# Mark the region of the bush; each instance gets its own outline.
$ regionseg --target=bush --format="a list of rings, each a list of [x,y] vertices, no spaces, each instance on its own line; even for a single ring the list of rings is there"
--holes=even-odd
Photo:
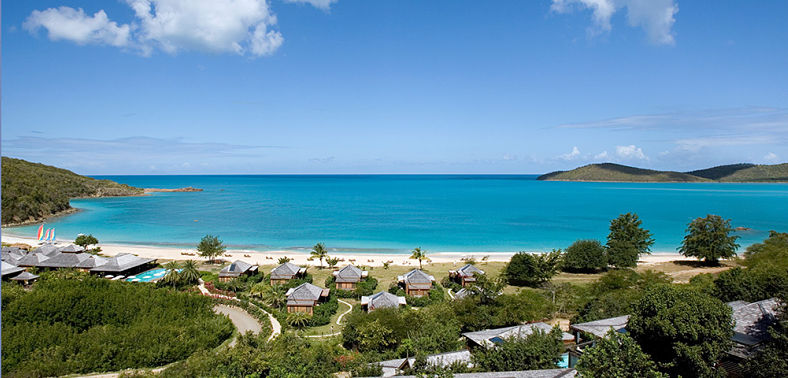
[[[660,370],[673,376],[696,377],[707,377],[721,373],[715,363],[730,349],[733,332],[733,323],[731,317],[732,309],[717,299],[689,288],[665,285],[656,285],[646,289],[641,299],[635,305],[628,322],[627,329],[643,350],[653,358]]]
[[[183,359],[200,349],[216,347],[232,334],[233,328],[228,319],[212,312],[212,300],[206,297],[165,289],[158,289],[151,285],[120,282],[88,276],[77,279],[60,279],[43,276],[31,291],[4,304],[2,312],[2,365],[4,374],[28,376],[48,376],[78,373],[114,371],[123,369],[158,366]]]
[[[564,350],[561,330],[557,326],[548,333],[539,330],[523,338],[514,336],[505,340],[494,348],[479,348],[472,355],[472,359],[475,366],[483,371],[513,371],[547,369],[555,369]]]
[[[609,228],[610,232],[607,238],[607,244],[608,264],[620,268],[632,268],[636,266],[640,255],[650,253],[650,248],[654,241],[651,233],[647,230],[641,227],[642,223],[637,214],[631,213],[626,213],[612,220]]]
[[[406,294],[406,301],[408,305],[416,307],[425,307],[431,304],[442,302],[446,300],[446,295],[444,289],[438,283],[433,283],[433,285],[428,294],[428,295],[420,297],[408,296]]]
[[[492,303],[486,304],[482,303],[479,298],[471,297],[451,302],[454,315],[460,324],[463,332],[508,326],[550,318],[553,307],[549,300],[539,292],[531,290],[522,290],[516,294],[504,294],[497,297]]]
[[[557,272],[561,263],[561,250],[553,250],[552,252],[543,254],[537,254],[522,252],[515,254],[505,268],[504,272],[509,283],[516,286],[535,286],[550,280]]]
[[[698,218],[692,221],[688,226],[686,230],[687,234],[684,238],[682,244],[679,250],[682,255],[689,257],[695,257],[709,264],[718,264],[719,258],[731,258],[736,256],[736,251],[739,246],[735,241],[740,237],[733,235],[729,235],[734,231],[730,224],[730,220],[725,220],[717,215],[708,215],[704,218]]]
[[[607,266],[607,257],[605,249],[599,241],[595,240],[580,240],[575,242],[565,250],[564,258],[563,269],[568,271],[579,272],[593,272],[599,269],[605,269]]]
[[[327,301],[314,307],[314,311],[312,316],[309,322],[309,326],[320,326],[324,325],[329,324],[332,316],[337,312],[338,306],[338,301],[336,296],[332,291]]]
[[[652,378],[667,377],[656,369],[656,365],[632,338],[627,335],[610,330],[604,338],[600,340],[593,346],[586,348],[576,366],[580,376],[585,377],[611,378],[626,377],[639,377]]]
[[[377,287],[378,282],[374,277],[369,277],[359,282],[354,290],[336,289],[335,277],[330,276],[325,279],[325,287],[330,289],[340,298],[349,298],[360,299],[361,296],[367,296],[372,295]]]

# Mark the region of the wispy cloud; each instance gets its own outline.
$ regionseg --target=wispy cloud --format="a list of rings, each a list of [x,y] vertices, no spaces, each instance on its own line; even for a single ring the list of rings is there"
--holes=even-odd
[[[579,148],[576,146],[574,146],[571,152],[565,154],[559,155],[560,159],[569,161],[580,157],[581,154]]]
[[[80,138],[49,138],[30,136],[2,141],[3,155],[10,156],[76,170],[85,173],[115,173],[120,172],[153,173],[159,170],[170,172],[179,172],[200,171],[213,164],[217,165],[229,161],[254,161],[272,150],[288,148],[281,146],[264,146],[242,145],[212,142],[195,142],[178,139],[163,139],[147,137],[131,137],[107,140]]]
[[[551,10],[558,13],[568,13],[578,9],[588,9],[592,11],[593,27],[588,29],[591,36],[609,32],[612,28],[611,21],[614,14],[622,9],[626,9],[628,24],[633,27],[639,27],[643,29],[652,43],[663,45],[672,45],[676,42],[672,28],[675,22],[675,16],[678,12],[678,3],[672,0],[552,0]]]
[[[184,51],[201,51],[215,53],[232,53],[240,55],[261,56],[273,54],[285,41],[277,26],[277,16],[272,12],[268,0],[124,0],[134,13],[134,20],[128,24],[120,24],[111,20],[104,10],[100,10],[89,16],[84,10],[64,6],[33,11],[24,23],[24,28],[32,34],[37,34],[40,29],[45,29],[49,39],[54,41],[65,40],[82,45],[108,45],[140,53],[148,57],[157,49],[172,54]],[[300,2],[307,3],[326,11],[335,0],[289,0],[286,2]]]

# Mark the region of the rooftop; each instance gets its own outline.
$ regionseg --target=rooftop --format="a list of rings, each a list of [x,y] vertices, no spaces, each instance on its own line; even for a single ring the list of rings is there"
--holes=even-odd
[[[332,273],[336,278],[336,282],[340,283],[347,282],[359,282],[363,278],[367,276],[368,272],[360,269],[352,265],[348,265],[337,271]]]
[[[478,345],[487,347],[504,342],[507,338],[523,338],[537,331],[549,333],[554,327],[542,322],[532,323],[514,326],[463,333],[464,336],[473,342]],[[568,333],[562,332],[562,341],[573,341],[575,337]]]
[[[370,296],[361,296],[361,306],[367,305],[369,310],[384,308],[397,308],[401,305],[406,305],[406,300],[404,297],[395,295],[384,291],[379,292]]]
[[[297,274],[305,272],[307,268],[303,268],[289,262],[285,262],[287,263],[282,264],[275,268],[271,272],[271,279],[290,279]]]
[[[329,295],[329,290],[321,288],[315,285],[308,283],[303,283],[295,288],[289,289],[286,294],[287,298],[287,305],[292,306],[302,306],[306,305],[311,306],[321,298]]]
[[[435,281],[434,277],[418,269],[415,269],[401,276],[398,276],[398,281],[403,282],[410,287],[427,289],[431,288],[432,282]]]
[[[611,328],[618,332],[620,332],[625,329],[629,318],[629,315],[622,316],[598,320],[590,322],[574,324],[570,325],[570,328],[579,331],[588,333],[600,338],[604,338],[607,333]]]
[[[142,258],[128,253],[122,253],[110,258],[109,257],[105,263],[91,269],[91,272],[101,272],[116,273],[121,272],[141,266],[150,263],[155,262],[155,259]]]
[[[257,270],[257,267],[253,265],[240,260],[236,260],[236,261],[225,267],[219,272],[219,277],[236,277],[250,270],[255,271]]]

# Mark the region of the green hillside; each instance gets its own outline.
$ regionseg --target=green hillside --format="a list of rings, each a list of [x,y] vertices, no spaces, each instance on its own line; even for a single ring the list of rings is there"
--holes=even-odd
[[[99,180],[79,175],[67,170],[14,158],[2,157],[2,225],[40,221],[49,216],[71,209],[69,202],[70,198],[139,195],[143,193],[142,189],[129,186],[106,180]]]
[[[758,165],[745,163],[726,165],[688,172],[661,171],[645,169],[610,163],[591,164],[568,171],[557,171],[540,176],[537,180],[554,181],[599,181],[622,182],[788,182],[788,163],[773,165]]]
[[[685,173],[668,171],[659,171],[632,167],[610,163],[604,163],[602,164],[591,164],[568,171],[559,171],[546,174],[539,177],[538,180],[555,181],[600,181],[623,182],[705,182],[710,180]]]

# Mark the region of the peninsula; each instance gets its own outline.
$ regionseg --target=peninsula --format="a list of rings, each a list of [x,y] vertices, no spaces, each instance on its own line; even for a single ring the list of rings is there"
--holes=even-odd
[[[537,180],[548,181],[586,181],[609,182],[756,182],[788,182],[788,163],[769,165],[759,165],[743,163],[719,166],[687,172],[665,171],[646,169],[611,163],[604,163],[600,164],[591,164],[567,171],[557,171],[540,176]]]

